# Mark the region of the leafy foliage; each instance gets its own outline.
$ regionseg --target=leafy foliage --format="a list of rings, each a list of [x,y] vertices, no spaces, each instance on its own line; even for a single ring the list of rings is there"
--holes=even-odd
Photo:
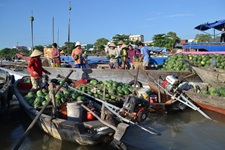
[[[34,49],[36,49],[42,52],[43,52],[44,48],[42,45],[41,45],[34,46]]]
[[[175,32],[169,32],[166,34],[158,34],[154,35],[153,40],[154,46],[159,47],[174,48],[175,44],[180,42],[179,36],[178,38]]]
[[[122,41],[126,44],[132,43],[134,42],[129,40],[129,35],[121,34],[116,34],[116,35],[112,37],[113,42],[117,45],[118,42],[121,41]]]
[[[196,41],[201,42],[208,42],[212,41],[212,39],[210,35],[208,34],[196,34],[195,39]]]
[[[105,38],[101,38],[97,40],[94,44],[95,50],[99,50],[98,51],[104,50],[105,46],[106,44],[107,46],[107,42],[110,42]]]
[[[75,43],[73,42],[68,43],[68,42],[63,43],[66,45],[60,47],[60,50],[63,50],[66,54],[70,55],[71,54],[73,49],[74,49],[75,45]]]

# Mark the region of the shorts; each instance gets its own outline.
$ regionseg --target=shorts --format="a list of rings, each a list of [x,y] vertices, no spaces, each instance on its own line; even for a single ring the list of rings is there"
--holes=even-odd
[[[149,60],[145,60],[147,61],[143,61],[143,66],[148,66],[149,62]]]
[[[75,64],[75,68],[81,68],[85,69],[86,67],[86,65],[84,64]]]
[[[109,63],[110,69],[118,69],[119,67],[118,62],[111,62]]]
[[[32,87],[32,89],[41,89],[42,87],[42,78],[37,78],[31,77]]]
[[[60,63],[52,63],[52,67],[60,67]]]

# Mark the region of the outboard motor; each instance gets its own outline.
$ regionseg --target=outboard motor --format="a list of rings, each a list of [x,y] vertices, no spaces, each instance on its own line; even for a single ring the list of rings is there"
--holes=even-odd
[[[122,108],[121,109],[121,115],[122,115],[133,121],[139,122],[143,122],[147,117],[148,116],[148,112],[147,110],[150,104],[148,103],[150,102],[142,98],[140,98],[133,96],[129,96],[125,98],[125,101]]]
[[[178,86],[179,85],[179,81],[177,76],[173,75],[168,75],[164,81],[163,82],[163,87],[169,92],[174,92]]]

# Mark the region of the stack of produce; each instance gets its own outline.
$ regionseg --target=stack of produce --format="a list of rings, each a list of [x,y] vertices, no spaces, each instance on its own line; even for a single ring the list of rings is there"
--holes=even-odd
[[[81,101],[85,100],[85,97],[81,94],[80,94],[74,90],[70,90],[63,88],[61,88],[55,95],[56,105],[58,106],[62,104],[63,103],[70,101]],[[49,91],[42,89],[43,90],[39,90],[36,92],[30,91],[25,97],[26,101],[32,106],[35,108],[37,108],[41,106],[44,106],[46,102],[50,99]]]
[[[167,59],[163,65],[162,71],[163,70],[169,70],[184,71],[188,71],[188,67],[183,61],[184,59],[188,60],[192,63],[198,66],[207,67],[213,66],[212,65],[212,60],[214,59],[216,63],[215,62],[215,66],[216,68],[225,69],[225,55],[219,54],[192,54],[184,55],[180,53],[169,57],[168,60]]]
[[[212,87],[207,90],[202,90],[201,92],[202,94],[206,94],[214,96],[225,97],[225,87],[221,87],[217,89],[213,87]]]
[[[106,86],[106,90],[105,99],[107,100],[120,101],[120,99],[114,95],[122,97],[128,95],[132,93],[133,89],[130,85],[125,83],[113,81],[112,80],[98,81],[94,79],[87,84],[91,87],[81,86],[79,86],[78,89],[79,90],[93,96],[97,98],[103,99],[103,95],[104,85]]]

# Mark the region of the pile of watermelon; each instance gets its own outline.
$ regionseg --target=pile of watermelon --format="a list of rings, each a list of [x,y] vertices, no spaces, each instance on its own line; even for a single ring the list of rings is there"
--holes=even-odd
[[[163,65],[162,70],[167,70],[184,71],[188,71],[189,69],[187,65],[182,61],[185,59],[198,66],[207,67],[213,66],[212,65],[213,60],[215,60],[215,66],[216,68],[225,69],[225,55],[221,54],[191,54],[185,55],[181,53],[180,54],[176,54],[169,57],[165,62]]]
[[[218,88],[216,88],[212,87],[207,90],[203,90],[199,93],[206,94],[214,96],[225,97],[225,86],[222,87]]]
[[[49,91],[45,89],[41,89],[43,90],[38,90],[37,92],[31,91],[25,96],[25,100],[27,101],[29,105],[34,106],[32,107],[37,108],[41,106],[44,106],[46,102],[50,99]],[[62,104],[63,103],[70,101],[84,101],[86,97],[79,93],[74,90],[70,90],[63,88],[61,88],[55,95],[56,105],[58,106]]]
[[[78,89],[79,90],[95,97],[101,99],[103,99],[103,95],[104,85],[106,86],[106,92],[105,99],[107,100],[120,101],[120,98],[113,96],[116,95],[122,97],[128,95],[132,93],[133,89],[134,88],[130,85],[126,83],[118,82],[111,80],[99,81],[95,79],[93,79],[87,84],[92,88],[89,88],[85,86],[79,86]]]

